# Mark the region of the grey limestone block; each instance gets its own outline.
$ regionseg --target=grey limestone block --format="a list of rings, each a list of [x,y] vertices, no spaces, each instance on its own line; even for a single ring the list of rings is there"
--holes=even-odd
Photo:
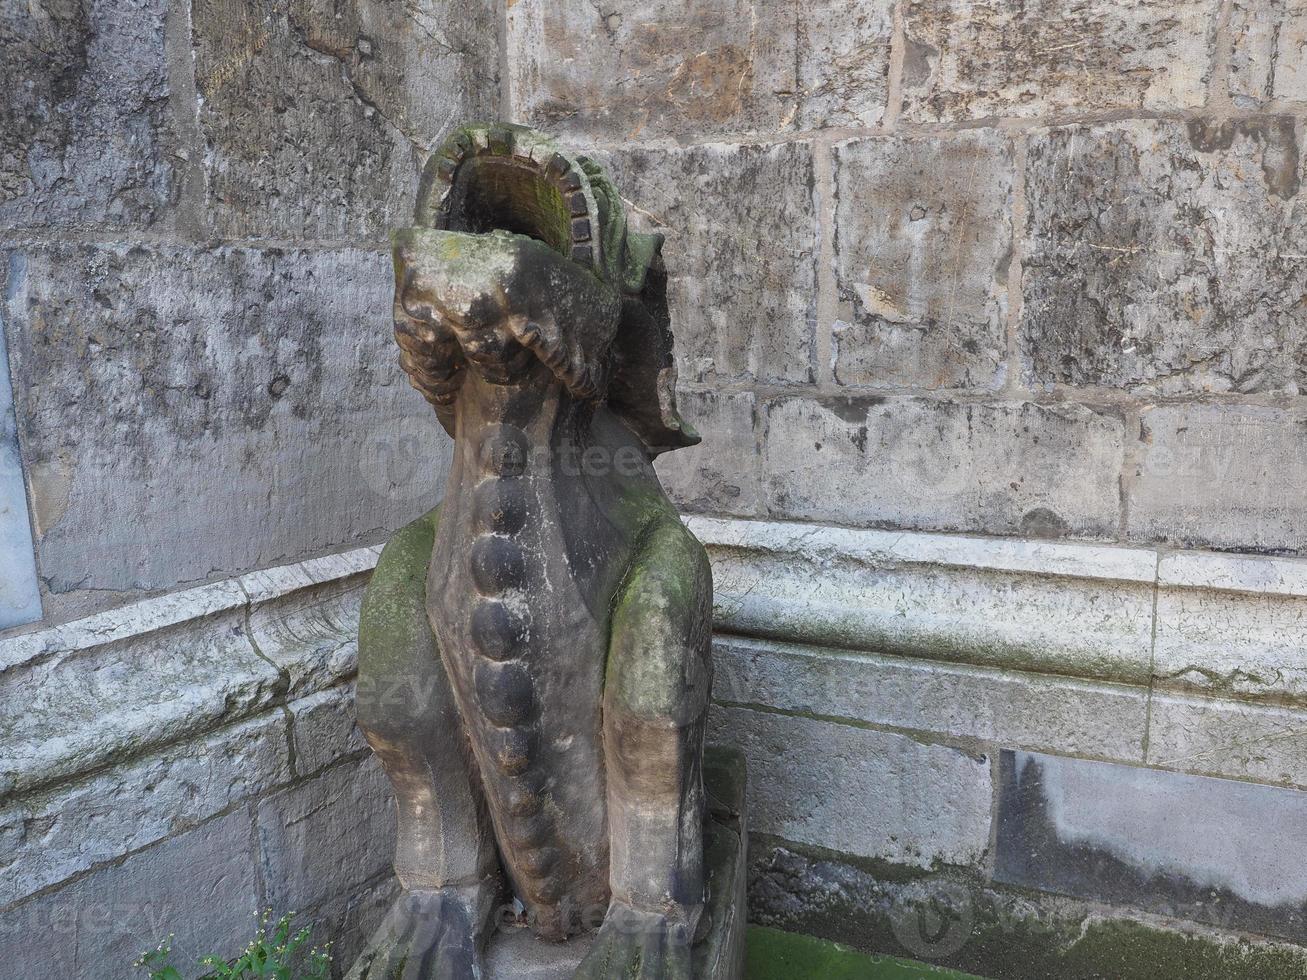
[[[256,867],[250,856],[251,823],[248,809],[243,807],[112,864],[104,865],[63,888],[46,892],[0,914],[0,960],[7,974],[27,980],[66,980],[91,976],[99,980],[140,980],[143,972],[133,965],[143,951],[152,949],[170,934],[175,934],[173,963],[194,964],[202,955],[242,950],[254,932],[260,897]]]
[[[192,11],[193,54],[199,101],[199,124],[206,148],[207,207],[216,232],[227,237],[251,236],[384,241],[387,228],[406,223],[412,211],[422,154],[436,148],[449,130],[465,119],[493,115],[498,89],[496,11],[486,0],[418,0],[414,3],[356,0],[333,4],[307,0],[198,0]]]
[[[727,392],[682,388],[678,393],[678,407],[681,414],[704,437],[701,444],[662,456],[656,462],[657,475],[671,498],[683,512],[718,513],[750,517],[758,512],[760,497],[760,458],[756,428],[757,417],[756,398],[752,392]]]
[[[668,301],[676,335],[676,365],[681,382],[752,381],[762,383],[808,382],[814,379],[817,261],[819,246],[818,211],[811,147],[802,141],[771,146],[715,144],[673,149],[643,147],[590,154],[602,162],[624,194],[640,206],[629,209],[633,226],[666,235],[664,255],[668,270]]]
[[[1252,783],[1018,752],[1003,752],[995,878],[1000,882],[1089,898],[1239,930],[1302,941],[1307,934],[1307,871],[1302,863],[1285,857],[1297,852],[1307,830],[1307,798],[1300,792]]]
[[[389,260],[383,253],[354,249],[316,251],[221,247],[55,245],[26,247],[7,254],[10,287],[3,316],[15,375],[15,403],[32,495],[41,569],[48,596],[164,589],[375,540],[419,513],[439,485],[448,457],[448,440],[404,384],[391,343]]]
[[[1307,295],[1307,264],[1301,259],[1306,220],[1298,195],[1304,167],[1301,126],[1292,115],[1263,115],[1230,120],[1140,120],[1046,129],[1031,135],[1024,181],[1028,215],[1024,231],[1023,302],[1018,340],[1025,382],[1037,386],[1106,387],[1155,396],[1219,393],[1296,395],[1304,391],[1307,335],[1300,307]]]
[[[1011,201],[1013,162],[1009,137],[988,129],[944,136],[863,139],[837,144],[833,151],[836,195],[834,265],[840,307],[833,329],[832,370],[838,383],[876,388],[1001,388],[1006,372],[1007,279],[1012,250]]]
[[[912,0],[904,5],[905,43],[903,72],[904,116],[915,121],[958,121],[1000,116],[1038,117],[1056,114],[1133,108],[1158,111],[1198,107],[1205,103],[1219,3],[1212,0],[1102,0],[1094,3],[1060,0],[1033,5],[1007,3],[1002,0]]]
[[[883,0],[858,0],[854,3],[826,0],[800,8],[777,0],[661,0],[655,3],[621,2],[598,6],[579,0],[519,0],[508,7],[507,24],[512,116],[552,131],[619,142],[636,137],[758,135],[829,126],[872,126],[885,112],[892,27],[891,4]]]
[[[1209,547],[1247,552],[1301,554],[1307,546],[1307,510],[1298,489],[1307,478],[1305,414],[1299,409],[1241,405],[1176,404],[1149,406],[1141,415],[1138,433],[1139,450],[1128,481],[1128,536],[1138,542],[1163,542],[1183,547]]]
[[[5,78],[5,97],[0,102],[0,226],[162,230],[173,227],[187,154],[174,115],[185,111],[169,77],[165,49],[165,24],[170,12],[168,0],[94,0],[82,3],[7,3],[0,7],[0,77]]]
[[[1301,54],[1307,43],[1307,7],[1298,0],[1235,0],[1231,8],[1230,29],[1232,46],[1229,83],[1232,100],[1242,108],[1253,108],[1271,100],[1303,101],[1307,96],[1307,67]]]
[[[395,835],[395,807],[391,789],[374,755],[361,760],[344,762],[310,779],[265,797],[257,806],[256,822],[261,872],[267,884],[269,904],[278,909],[293,910],[310,908],[351,896],[385,876],[393,859]]]
[[[180,832],[252,796],[267,793],[291,779],[285,718],[277,711],[201,738],[171,746],[163,751],[90,776],[78,782],[21,798],[0,809],[0,840],[6,841],[5,874],[0,883],[0,907]]]
[[[780,518],[931,530],[1058,536],[1113,537],[1117,530],[1124,429],[1122,418],[1079,405],[1045,405],[1021,401],[964,402],[892,397],[813,398],[795,395],[770,399],[764,404],[763,491],[768,514]]]
[[[981,864],[988,850],[992,791],[989,760],[951,747],[922,743],[902,735],[777,713],[725,706],[715,708],[709,719],[709,739],[739,746],[748,761],[750,826],[759,832],[844,853],[928,868],[935,862],[961,866]]]

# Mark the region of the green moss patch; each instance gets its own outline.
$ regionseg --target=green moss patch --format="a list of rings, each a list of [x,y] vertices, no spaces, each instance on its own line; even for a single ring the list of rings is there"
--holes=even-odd
[[[842,945],[813,937],[760,926],[752,926],[748,928],[746,980],[961,980],[977,980],[971,975],[888,956],[863,954]]]

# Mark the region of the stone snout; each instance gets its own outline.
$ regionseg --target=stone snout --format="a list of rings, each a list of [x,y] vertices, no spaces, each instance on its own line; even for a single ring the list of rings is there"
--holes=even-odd
[[[493,384],[523,381],[532,364],[528,351],[577,397],[593,398],[605,390],[607,354],[620,322],[621,296],[589,270],[569,260],[538,240],[502,231],[475,234],[427,229],[404,229],[393,236],[395,270],[397,336],[406,351],[405,334],[429,352],[435,344],[448,362],[425,366],[426,371],[447,376],[469,366]]]

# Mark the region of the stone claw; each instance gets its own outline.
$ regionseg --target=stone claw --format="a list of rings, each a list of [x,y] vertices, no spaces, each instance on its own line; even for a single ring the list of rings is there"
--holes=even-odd
[[[590,950],[573,975],[578,980],[692,980],[691,942],[688,927],[661,914],[642,911],[614,904],[599,931]]]
[[[454,889],[431,891],[408,891],[399,897],[344,980],[479,980],[484,974],[479,934],[482,930],[476,898]]]

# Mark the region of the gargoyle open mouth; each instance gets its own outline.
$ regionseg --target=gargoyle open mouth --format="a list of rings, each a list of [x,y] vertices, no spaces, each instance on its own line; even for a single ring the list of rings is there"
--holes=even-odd
[[[415,226],[393,236],[396,271],[396,336],[402,349],[401,362],[415,387],[432,403],[446,428],[452,428],[452,408],[469,367],[493,384],[522,381],[533,357],[546,365],[574,398],[606,402],[644,441],[651,455],[698,442],[698,435],[676,415],[674,393],[675,377],[660,236],[629,232],[622,201],[600,167],[588,158],[571,156],[553,140],[528,128],[501,124],[463,126],[427,161],[419,191]]]

